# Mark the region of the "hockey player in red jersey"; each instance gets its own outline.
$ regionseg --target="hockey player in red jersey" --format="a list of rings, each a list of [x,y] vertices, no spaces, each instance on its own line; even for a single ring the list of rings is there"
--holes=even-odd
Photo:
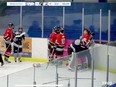
[[[86,47],[84,48],[89,48],[89,44],[91,40],[92,36],[90,30],[86,29],[84,29],[83,34],[80,38],[80,45]]]
[[[14,28],[14,24],[13,23],[9,23],[8,26],[8,27],[5,32],[4,35],[4,37],[3,37],[5,41],[6,46],[6,50],[4,55],[5,57],[5,59],[4,60],[9,63],[12,63],[8,60],[10,55],[11,55],[12,49],[12,44],[14,36],[13,30]]]
[[[88,50],[90,46],[94,45],[93,36],[95,35],[91,33],[89,29],[84,29],[82,36],[80,38],[80,43],[78,43],[78,39],[76,40],[71,44],[70,45],[68,49],[68,55],[71,55],[73,51],[74,52],[76,53],[79,52],[81,53],[78,53],[78,57],[80,57],[77,59],[81,58],[79,59],[83,61],[83,58],[85,61],[85,58],[88,62],[87,63],[88,67],[91,67],[91,56],[89,50]],[[74,58],[71,58],[69,62],[69,64],[67,64],[69,69],[71,69],[73,67],[74,69],[74,62],[75,64]],[[85,52],[80,52],[80,51],[84,51]]]
[[[55,53],[56,48],[56,44],[55,44],[57,36],[60,32],[60,28],[59,27],[55,27],[54,26],[53,31],[50,35],[49,44],[48,43],[49,52],[50,56],[49,54],[49,60],[50,62],[53,58]]]
[[[64,34],[64,30],[61,26],[60,28],[59,26],[60,32],[61,33],[57,34],[55,45],[56,45],[56,53],[55,51],[56,57],[58,57],[63,56],[64,48],[66,40],[66,35]]]
[[[56,27],[55,28],[54,26],[53,31],[50,35],[48,47],[50,53],[52,53],[53,48],[55,45],[56,37],[58,33],[58,31]]]

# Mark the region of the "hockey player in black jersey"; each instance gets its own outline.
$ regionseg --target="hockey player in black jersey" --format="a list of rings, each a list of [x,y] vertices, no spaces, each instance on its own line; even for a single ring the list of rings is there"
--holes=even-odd
[[[15,32],[14,42],[13,44],[14,46],[13,47],[14,51],[13,49],[14,53],[14,58],[15,62],[20,61],[18,62],[23,62],[21,61],[22,53],[23,40],[25,40],[25,32],[23,32],[23,28],[20,27],[20,29],[19,27],[17,32]]]

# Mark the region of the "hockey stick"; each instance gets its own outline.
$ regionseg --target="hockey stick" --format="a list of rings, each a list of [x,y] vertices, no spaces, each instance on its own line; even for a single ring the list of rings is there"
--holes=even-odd
[[[11,42],[7,43],[10,44],[8,46],[2,54],[3,55],[5,55],[5,52],[9,49],[10,45],[12,50],[12,43]],[[5,42],[4,44],[6,44]]]
[[[49,65],[52,61],[48,61],[47,65],[45,69],[47,69]],[[54,56],[55,48],[54,50],[53,48],[51,55],[53,55],[54,58]]]
[[[56,61],[55,59],[54,61],[55,57],[54,59],[55,49],[53,49],[51,55],[53,56],[53,60],[52,60],[47,63],[46,70],[48,68],[49,64]]]
[[[48,62],[46,68],[47,69],[50,63],[58,61],[63,61],[70,60],[70,58],[68,58],[72,55],[67,55],[69,56],[58,57],[58,58]]]

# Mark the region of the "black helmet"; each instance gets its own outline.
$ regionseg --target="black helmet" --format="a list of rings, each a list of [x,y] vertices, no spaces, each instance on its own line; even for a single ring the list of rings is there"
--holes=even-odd
[[[22,33],[23,32],[23,28],[21,27],[20,27],[17,29],[19,30],[17,31]]]
[[[59,33],[60,33],[61,27],[57,26],[55,27],[54,28],[54,32]]]
[[[13,30],[14,28],[14,24],[13,23],[9,23],[8,25],[10,28],[11,26]]]
[[[88,34],[91,34],[91,31],[89,29],[85,28],[84,29],[83,31],[87,31]]]
[[[64,29],[65,28],[61,27],[60,32],[63,33],[64,33]]]
[[[11,27],[15,25],[13,23],[9,23],[8,26]]]

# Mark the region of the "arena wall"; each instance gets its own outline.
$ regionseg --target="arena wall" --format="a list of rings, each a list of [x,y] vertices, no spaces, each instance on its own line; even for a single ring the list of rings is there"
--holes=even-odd
[[[95,64],[95,66],[97,69],[106,70],[107,64],[107,58],[109,55],[109,62],[110,72],[116,73],[116,65],[115,67],[116,59],[116,52],[115,54],[116,50],[116,47],[111,46],[101,45],[99,44],[100,47],[96,48],[95,48],[94,52],[95,50],[94,54]]]
[[[25,40],[23,49],[24,53],[22,60],[26,62],[48,62],[48,39],[46,38],[26,38],[26,40]],[[109,46],[101,44],[96,44],[94,48],[91,50],[90,48],[90,50],[92,57],[93,59],[94,57],[95,68],[102,70],[106,70],[107,64],[107,58],[109,54],[109,62],[110,72],[116,73],[116,65],[115,67],[116,60],[116,56],[115,51],[116,53],[116,47],[112,46]],[[2,37],[0,39],[0,48],[2,49],[0,49],[3,54],[5,50],[5,48],[4,41]],[[72,42],[70,41],[66,42],[68,43],[66,46]],[[13,60],[14,60],[12,56],[10,59]],[[65,47],[65,51],[67,51],[66,49]],[[31,39],[33,40],[30,40]]]

